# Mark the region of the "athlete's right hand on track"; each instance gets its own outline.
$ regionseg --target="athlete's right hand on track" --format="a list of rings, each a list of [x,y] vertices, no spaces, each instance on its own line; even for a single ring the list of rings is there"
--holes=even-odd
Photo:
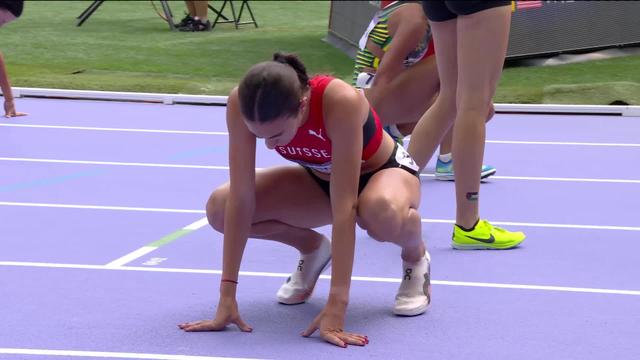
[[[339,309],[335,306],[327,304],[320,314],[314,319],[310,325],[301,335],[305,337],[309,337],[317,330],[319,330],[321,338],[327,342],[345,348],[350,345],[364,346],[369,343],[367,336],[359,334],[347,332],[343,330],[345,313],[345,309]]]
[[[214,320],[204,320],[180,324],[178,327],[183,330],[188,332],[211,331],[219,331],[224,330],[227,325],[234,324],[243,332],[250,332],[254,329],[242,320],[239,314],[237,302],[236,302],[235,298],[227,299],[221,298],[218,305],[216,315]]]

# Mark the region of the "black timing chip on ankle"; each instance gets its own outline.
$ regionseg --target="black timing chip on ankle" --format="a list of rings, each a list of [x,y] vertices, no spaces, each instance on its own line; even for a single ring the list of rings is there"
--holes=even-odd
[[[480,219],[478,219],[471,228],[466,228],[461,226],[457,224],[455,225],[464,231],[466,232],[470,232],[473,231],[479,222]]]
[[[466,199],[470,201],[477,201],[479,197],[479,196],[478,192],[470,192],[466,193]]]

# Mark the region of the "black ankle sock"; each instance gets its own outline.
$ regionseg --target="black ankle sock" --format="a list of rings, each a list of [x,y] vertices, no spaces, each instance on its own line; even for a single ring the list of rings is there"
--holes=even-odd
[[[457,224],[455,225],[464,231],[467,232],[473,231],[479,222],[479,219],[478,219],[471,228],[468,229]]]

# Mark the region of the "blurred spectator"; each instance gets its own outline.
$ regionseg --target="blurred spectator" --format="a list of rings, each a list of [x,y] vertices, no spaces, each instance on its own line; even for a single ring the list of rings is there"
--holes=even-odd
[[[188,13],[186,13],[184,18],[176,25],[179,30],[187,32],[206,31],[211,31],[211,24],[208,18],[208,1],[201,1],[187,0],[185,1]]]
[[[0,51],[0,88],[2,92],[4,100],[4,116],[8,118],[11,117],[28,115],[25,113],[17,112],[15,109],[14,99],[6,68],[4,63],[4,59]],[[23,5],[23,0],[0,0],[0,27],[22,15]]]

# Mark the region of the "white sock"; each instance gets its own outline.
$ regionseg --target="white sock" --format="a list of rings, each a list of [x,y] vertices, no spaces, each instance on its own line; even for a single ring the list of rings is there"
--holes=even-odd
[[[417,263],[408,263],[403,260],[403,277],[395,299],[394,313],[398,315],[409,316],[413,316],[421,314],[425,312],[429,306],[431,301],[430,272],[430,254],[426,251],[425,254]]]
[[[451,161],[452,157],[452,153],[449,153],[445,154],[441,154],[438,156],[439,160],[446,163]]]
[[[287,280],[280,288],[277,293],[278,301],[285,304],[296,304],[304,302],[311,296],[317,280],[323,269],[327,266],[331,256],[331,243],[325,236],[320,247],[309,254],[301,255],[297,268]]]

